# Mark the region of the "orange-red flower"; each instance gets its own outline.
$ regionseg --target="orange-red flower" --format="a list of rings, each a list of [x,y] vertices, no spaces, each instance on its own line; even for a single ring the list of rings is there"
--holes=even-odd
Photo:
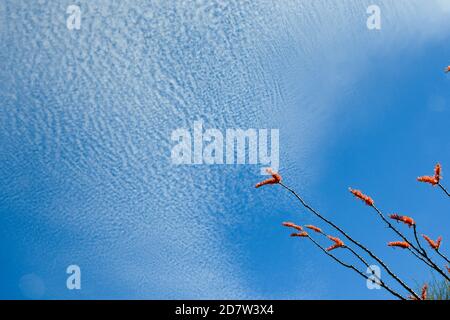
[[[364,201],[367,205],[372,206],[374,205],[374,203],[373,199],[368,196],[364,194],[359,190],[356,190],[349,188],[349,191],[356,197]]]
[[[439,183],[442,177],[441,176],[441,166],[438,162],[438,164],[436,164],[434,171],[435,173],[434,177],[437,182],[438,183]]]
[[[390,218],[399,222],[402,222],[406,224],[410,227],[414,225],[415,225],[415,221],[410,217],[406,216],[401,216],[397,214],[392,214],[391,213]]]
[[[421,297],[422,300],[426,300],[427,299],[427,295],[428,285],[425,283],[422,288]]]
[[[255,187],[257,188],[261,187],[265,185],[277,184],[281,182],[282,178],[280,174],[273,172],[270,168],[266,170],[272,177],[265,180],[256,184]]]
[[[434,186],[435,185],[439,184],[440,181],[442,177],[441,174],[441,166],[439,163],[435,165],[434,172],[434,176],[422,176],[417,178],[418,181],[421,182],[428,183]]]
[[[289,236],[294,237],[308,237],[308,233],[307,233],[303,231],[304,232],[295,233],[293,233]]]
[[[407,242],[395,241],[394,242],[390,242],[389,241],[388,246],[393,247],[397,247],[405,249],[409,248],[410,246]]]
[[[441,244],[442,238],[441,236],[435,241],[430,238],[426,235],[422,234],[423,238],[427,241],[431,248],[438,250]]]
[[[420,182],[428,183],[434,186],[434,185],[438,184],[438,183],[437,179],[433,176],[422,176],[417,178],[417,180]]]
[[[448,266],[446,266],[446,268],[448,272],[449,274],[450,272],[450,267]]]
[[[303,231],[303,228],[302,227],[291,222],[283,222],[282,224],[283,226],[295,229],[299,231]]]
[[[445,73],[449,73],[450,71],[450,66],[448,66],[444,69]]]
[[[323,233],[323,231],[319,228],[313,225],[305,225],[305,227],[314,231],[318,233]]]
[[[334,244],[326,249],[328,251],[335,250],[333,249],[344,247],[345,245],[343,241],[336,237],[328,236],[327,237],[334,242]]]

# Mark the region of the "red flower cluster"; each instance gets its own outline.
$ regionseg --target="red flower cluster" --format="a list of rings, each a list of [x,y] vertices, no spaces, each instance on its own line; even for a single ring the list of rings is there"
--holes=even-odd
[[[409,248],[410,246],[407,242],[395,241],[394,242],[390,242],[389,241],[388,246],[393,247],[397,247],[405,249]]]
[[[255,187],[257,188],[261,187],[265,185],[277,184],[281,182],[282,180],[282,176],[277,173],[273,172],[270,168],[266,170],[272,177],[256,184]]]
[[[402,216],[397,214],[392,214],[391,213],[390,218],[399,222],[402,222],[406,224],[410,227],[414,225],[415,225],[415,221],[410,217],[406,216]]]
[[[423,237],[428,243],[432,249],[438,250],[440,246],[442,241],[442,237],[441,236],[435,241],[430,238],[426,235],[422,234]]]
[[[441,174],[441,166],[438,162],[438,164],[436,164],[435,169],[435,173],[434,177],[439,184],[441,177],[442,179]]]
[[[373,199],[368,196],[364,194],[359,190],[356,190],[349,188],[349,191],[356,197],[364,201],[367,205],[372,206],[374,205],[374,203]]]
[[[345,246],[344,242],[338,238],[337,237],[327,236],[328,238],[334,242],[334,244],[326,249],[327,251],[331,251],[337,248],[340,248]]]

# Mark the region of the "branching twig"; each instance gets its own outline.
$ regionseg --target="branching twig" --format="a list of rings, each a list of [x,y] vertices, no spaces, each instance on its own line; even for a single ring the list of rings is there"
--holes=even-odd
[[[450,264],[450,260],[443,254],[438,250],[440,249],[436,249],[437,254],[441,256],[445,261],[446,259],[446,262]]]
[[[442,275],[447,281],[450,281],[450,278],[446,275],[444,271],[437,266],[429,257],[426,251],[422,246],[420,242],[418,237],[416,225],[413,225],[413,230],[415,239],[420,250],[421,250],[421,254],[432,266],[432,268]]]
[[[415,252],[415,251],[410,248],[407,249],[417,258],[422,261],[429,266],[429,267],[434,269],[433,265],[432,265],[421,256]]]
[[[353,249],[347,245],[344,245],[343,248],[348,250],[359,260],[369,269],[371,269],[371,267],[367,261],[359,254]],[[374,274],[373,274],[380,282],[382,280],[377,276]],[[318,232],[324,236],[328,236],[323,232]]]
[[[320,249],[327,255],[333,259],[341,265],[354,271],[364,278],[368,280],[373,281],[369,276],[362,272],[352,265],[346,263],[341,260],[329,252],[318,243],[310,236],[306,236]],[[377,276],[378,283],[389,292],[393,295],[402,300],[406,300],[406,299],[392,289],[387,285],[380,279]],[[351,249],[350,250],[353,252]]]
[[[440,183],[437,184],[444,193],[449,197],[450,197],[450,195],[449,191],[447,191],[445,187]]]
[[[362,249],[381,265],[391,277],[395,279],[402,287],[412,294],[413,298],[420,299],[420,297],[406,284],[395,274],[394,274],[384,262],[368,249],[366,247],[355,240],[339,227],[331,221],[324,217],[314,209],[307,204],[294,190],[290,188],[280,181],[277,183],[293,194],[296,198],[296,199],[300,201],[303,206],[323,221],[334,228],[338,231],[354,244]]]
[[[372,270],[372,269],[368,262],[359,254],[353,249],[347,245],[344,245],[343,248],[348,250],[359,260],[369,269]],[[319,231],[315,231],[326,237],[327,235],[323,232],[321,230]],[[372,273],[377,279],[378,281],[382,281],[381,280],[378,276],[373,273]]]
[[[292,234],[292,236],[308,238],[325,253],[340,264],[348,268],[353,270],[366,279],[373,281],[377,281],[381,286],[400,299],[404,299],[403,297],[391,289],[381,280],[379,276],[375,275],[371,267],[363,257],[350,247],[346,245],[338,237],[326,236],[336,243],[325,250],[324,248],[306,233],[300,226],[287,222],[282,224],[298,230],[302,232]],[[387,219],[381,211],[375,206],[372,198],[364,194],[359,190],[350,189],[351,193],[363,201],[374,209],[385,224],[399,236],[403,241],[388,242],[388,246],[400,247],[408,250],[417,258],[436,271],[444,277],[446,281],[450,281],[450,277],[434,262],[420,243],[415,222],[412,218],[395,214],[389,217],[413,227],[416,244],[414,244]],[[364,251],[381,265],[392,278],[396,280],[399,284],[411,294],[410,298],[416,300],[422,300],[416,293],[394,273],[389,268],[385,263],[370,250],[350,236],[346,232],[306,203],[295,191],[283,183],[280,175],[269,169],[267,171],[272,177],[256,184],[256,189],[265,185],[278,184],[291,193],[301,204],[305,208],[311,212],[317,217],[341,233],[344,237]],[[354,266],[346,263],[328,252],[338,248],[344,248],[348,250],[371,271],[372,275],[370,278]],[[434,186],[438,185],[445,194],[450,197],[450,194],[440,182],[441,177],[441,166],[438,162],[435,167],[433,176],[422,176],[417,178],[418,181],[430,184]],[[439,249],[442,238],[440,236],[436,242],[427,236],[423,235],[425,239],[441,258],[450,264],[449,260]],[[319,228],[314,226],[308,225],[306,227],[323,235],[327,235]],[[426,299],[426,285],[422,290],[422,299]],[[450,274],[450,269],[447,265],[447,270]]]
[[[414,234],[418,247],[414,245],[396,228],[389,222],[383,214],[376,206],[372,204],[371,207],[377,212],[379,216],[387,225],[391,229],[407,243],[409,244],[412,249],[411,252],[422,261],[442,275],[446,280],[450,281],[450,278],[446,275],[444,271],[440,269],[428,255],[425,250],[421,246],[417,236],[416,227],[415,223],[413,226]],[[424,259],[420,258],[423,257]]]

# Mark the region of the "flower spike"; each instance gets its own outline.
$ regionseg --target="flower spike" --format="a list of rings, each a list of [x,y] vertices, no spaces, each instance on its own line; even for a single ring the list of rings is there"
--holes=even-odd
[[[434,176],[420,176],[422,177],[418,177],[417,179],[419,182],[428,183],[432,185],[433,185],[433,186],[438,184],[438,182]]]
[[[349,188],[349,191],[356,197],[362,200],[369,206],[374,206],[374,200],[368,196],[364,194],[359,190],[356,190]]]
[[[390,218],[397,221],[398,222],[402,222],[406,224],[410,227],[414,225],[415,225],[415,221],[410,217],[406,216],[401,216],[397,214],[392,214],[391,213]]]
[[[410,247],[409,243],[400,241],[393,241],[395,242],[390,242],[389,241],[388,246],[393,247],[398,247],[404,249],[406,249]]]
[[[298,231],[303,231],[303,228],[302,227],[291,222],[283,222],[283,224],[282,225],[286,227],[296,229]]]
[[[255,187],[256,188],[262,187],[262,186],[266,185],[277,184],[281,182],[282,180],[282,176],[277,173],[273,172],[270,168],[266,170],[272,177],[265,180],[256,184]]]

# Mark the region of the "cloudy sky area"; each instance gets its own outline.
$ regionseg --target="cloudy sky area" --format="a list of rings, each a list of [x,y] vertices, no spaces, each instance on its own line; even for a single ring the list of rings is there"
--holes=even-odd
[[[0,131],[0,218],[1,298],[285,298],[391,298],[385,292],[368,290],[360,278],[330,261],[309,244],[289,238],[279,224],[286,219],[302,223],[318,223],[278,188],[256,190],[251,186],[260,179],[259,166],[173,166],[170,160],[172,130],[192,127],[194,120],[202,120],[208,128],[280,128],[280,171],[287,181],[319,208],[376,251],[411,284],[425,282],[432,275],[403,252],[386,249],[385,243],[395,239],[376,221],[367,208],[351,199],[346,190],[349,185],[366,190],[387,210],[399,210],[414,216],[433,237],[446,236],[445,198],[435,190],[414,183],[415,176],[429,173],[437,160],[450,167],[448,80],[441,70],[450,63],[450,1],[399,0],[385,1],[338,0],[294,1],[77,1],[82,11],[81,31],[66,29],[66,9],[73,1],[36,1],[31,4],[8,0],[0,3]],[[72,263],[82,267],[82,291],[67,291],[65,268]],[[367,6],[378,3],[382,11],[382,30],[373,32],[366,28]]]

